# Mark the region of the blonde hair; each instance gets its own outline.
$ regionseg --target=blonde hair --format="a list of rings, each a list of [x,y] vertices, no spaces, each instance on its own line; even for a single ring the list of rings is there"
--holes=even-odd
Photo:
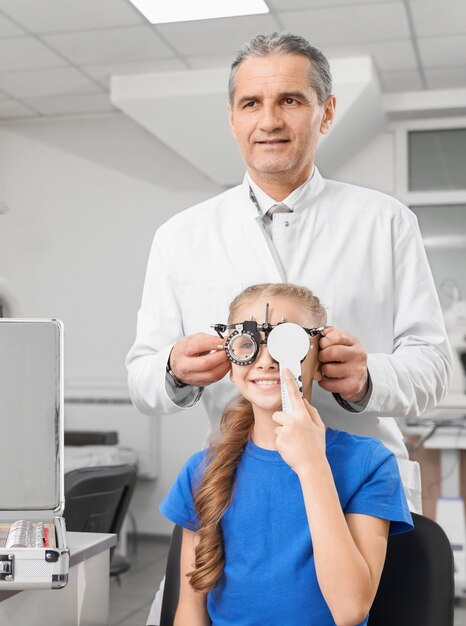
[[[199,542],[195,549],[195,559],[194,568],[188,575],[192,588],[197,591],[210,591],[219,583],[224,567],[224,551],[221,524],[222,517],[230,504],[236,475],[236,470],[246,445],[251,436],[254,423],[253,409],[249,401],[241,397],[235,405],[226,408],[221,417],[219,437],[209,445],[205,460],[204,471],[200,485],[194,495],[195,510],[199,521],[199,528],[198,532]],[[326,322],[326,313],[318,298],[308,288],[287,283],[266,283],[249,286],[234,298],[229,308],[229,322],[243,320],[233,320],[237,312],[243,305],[261,298],[287,297],[295,299],[297,303],[307,308],[316,326],[323,326]]]

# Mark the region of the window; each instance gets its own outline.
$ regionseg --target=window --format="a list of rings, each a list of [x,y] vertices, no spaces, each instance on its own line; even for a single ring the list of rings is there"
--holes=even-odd
[[[466,190],[466,128],[451,128],[453,129],[417,130],[408,131],[408,186],[410,191]]]

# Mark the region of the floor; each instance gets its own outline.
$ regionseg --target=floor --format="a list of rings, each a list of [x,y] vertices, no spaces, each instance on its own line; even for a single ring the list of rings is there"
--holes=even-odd
[[[137,551],[133,555],[131,545],[128,550],[132,560],[132,569],[121,577],[121,586],[112,578],[110,582],[110,626],[144,626],[155,594],[164,573],[169,539],[142,539],[138,541]],[[455,619],[454,626],[466,626],[466,601],[462,600],[455,608]]]
[[[136,553],[130,543],[128,547],[128,555],[133,563],[131,569],[120,577],[121,583],[120,586],[114,578],[110,578],[110,621],[109,626],[144,626],[146,622],[155,593],[164,575],[169,543],[169,538],[163,539],[138,539]]]

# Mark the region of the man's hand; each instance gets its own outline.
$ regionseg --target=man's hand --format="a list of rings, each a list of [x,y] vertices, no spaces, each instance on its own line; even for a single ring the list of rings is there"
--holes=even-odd
[[[345,331],[330,326],[325,328],[323,335],[319,343],[320,349],[319,356],[322,379],[318,382],[322,388],[332,393],[338,393],[344,400],[354,403],[360,402],[366,396],[368,389],[367,355],[364,348],[357,337]]]
[[[179,381],[188,385],[203,387],[222,379],[229,370],[231,364],[226,355],[225,350],[216,348],[223,344],[223,340],[218,337],[202,333],[198,333],[193,335],[182,338],[175,343],[169,358],[170,367],[175,376]]]

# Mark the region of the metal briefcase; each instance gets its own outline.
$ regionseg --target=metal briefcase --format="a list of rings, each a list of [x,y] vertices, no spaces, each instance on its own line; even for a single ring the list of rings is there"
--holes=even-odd
[[[1,434],[0,457],[0,589],[6,590],[63,588],[67,583],[69,567],[69,551],[64,520],[63,427],[63,327],[59,320],[0,319],[0,414]]]

